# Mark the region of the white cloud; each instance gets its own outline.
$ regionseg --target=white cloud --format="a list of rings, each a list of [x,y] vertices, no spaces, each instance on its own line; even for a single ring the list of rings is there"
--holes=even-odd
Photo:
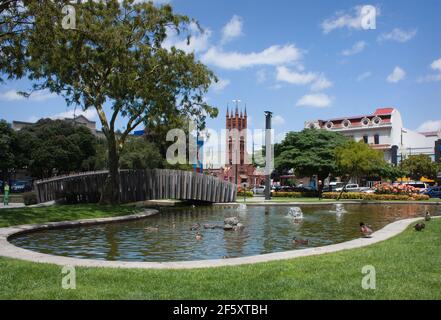
[[[347,13],[343,11],[340,11],[335,14],[334,17],[327,19],[321,23],[321,27],[324,33],[327,34],[332,31],[337,29],[346,28],[352,30],[359,30],[363,29],[362,22],[363,17],[362,14],[362,6],[357,6],[353,8],[351,13]],[[379,8],[376,8],[376,15],[379,16],[380,12]]]
[[[360,82],[372,76],[372,73],[370,71],[366,71],[368,72],[365,72],[359,75],[356,79],[359,83]]]
[[[313,81],[317,79],[317,74],[310,72],[306,73],[302,72],[293,71],[284,66],[279,66],[281,67],[277,67],[277,72],[276,79],[279,81],[286,82],[292,84],[300,85],[304,85],[312,83]]]
[[[391,74],[387,77],[387,81],[391,83],[396,83],[404,79],[406,75],[406,72],[398,66],[396,66]]]
[[[217,83],[214,83],[210,86],[212,87],[214,91],[218,92],[221,91],[230,84],[230,80],[226,79],[223,79],[219,78]]]
[[[422,83],[425,82],[434,82],[441,81],[441,57],[440,59],[433,61],[431,65],[430,66],[432,70],[438,71],[438,74],[435,74],[427,75],[418,79],[418,82]]]
[[[429,120],[420,125],[417,130],[419,132],[429,132],[441,130],[441,120]]]
[[[437,60],[436,60],[431,64],[431,68],[435,70],[437,70],[441,72],[441,58]]]
[[[309,94],[302,97],[297,101],[296,105],[299,106],[303,106],[321,108],[327,107],[331,104],[333,99],[327,95],[325,94]]]
[[[330,87],[334,84],[330,81],[322,74],[311,72],[299,72],[291,70],[283,66],[277,67],[276,79],[279,81],[297,85],[304,85],[311,84],[311,91],[320,91]]]
[[[0,100],[5,101],[25,101],[23,100],[38,102],[45,101],[56,97],[56,95],[51,93],[47,90],[37,91],[34,92],[27,98],[21,95],[15,90],[9,90],[0,94]]]
[[[341,54],[345,56],[349,56],[354,55],[361,52],[365,49],[366,45],[366,42],[362,41],[360,41],[356,43],[349,49],[343,50]]]
[[[403,43],[408,41],[415,37],[416,33],[417,35],[417,31],[416,29],[407,31],[402,30],[398,28],[394,28],[391,32],[382,34],[378,37],[378,41],[394,41]]]
[[[179,36],[174,29],[170,28],[167,32],[167,37],[163,44],[163,48],[169,49],[172,47],[182,50],[188,53],[198,53],[203,52],[207,50],[209,46],[209,40],[212,34],[211,30],[207,28],[200,29],[196,23],[191,23],[189,26],[190,39],[189,43],[187,37]]]
[[[285,119],[280,115],[275,115],[272,119],[272,123],[277,126],[280,125],[286,124],[285,123]]]
[[[265,65],[276,66],[286,64],[294,63],[302,58],[302,52],[294,45],[290,44],[290,45],[281,46],[277,45],[272,46],[260,52],[243,53],[235,52],[225,52],[221,49],[214,47],[210,48],[207,52],[202,55],[202,61],[207,64],[211,64],[224,69],[240,70],[246,68]]]
[[[224,44],[230,41],[243,35],[242,29],[243,25],[243,20],[240,16],[234,15],[230,21],[223,27],[222,32],[222,38],[221,43]]]
[[[321,91],[329,88],[333,86],[333,83],[326,78],[323,74],[320,74],[317,79],[311,86],[311,90],[314,91]]]

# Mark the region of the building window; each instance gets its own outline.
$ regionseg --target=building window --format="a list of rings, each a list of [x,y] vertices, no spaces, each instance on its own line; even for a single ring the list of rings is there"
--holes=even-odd
[[[349,128],[351,126],[351,122],[347,119],[346,119],[342,122],[342,126],[345,128]]]
[[[366,143],[367,145],[368,141],[368,135],[364,135],[363,138],[364,143]]]
[[[332,129],[334,126],[333,122],[330,121],[326,123],[325,126],[328,130]]]
[[[364,118],[363,118],[361,122],[363,126],[368,126],[370,123],[370,119],[366,117]]]
[[[374,142],[376,145],[380,144],[380,138],[378,134],[377,133],[374,137]]]
[[[372,120],[375,125],[380,125],[382,121],[380,117],[376,116],[378,117],[376,117]]]

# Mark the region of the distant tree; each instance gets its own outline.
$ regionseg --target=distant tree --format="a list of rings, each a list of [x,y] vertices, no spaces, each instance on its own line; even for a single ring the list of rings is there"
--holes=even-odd
[[[300,132],[292,132],[288,133],[283,141],[275,146],[274,150],[275,154],[275,167],[278,172],[286,172],[293,169],[297,176],[311,176],[316,175],[321,180],[326,179],[329,174],[336,174],[338,171],[338,167],[335,161],[334,154],[336,148],[344,144],[348,139],[339,133],[324,130],[310,129],[306,129]]]
[[[418,181],[423,177],[430,179],[436,179],[437,173],[439,169],[437,163],[433,162],[429,155],[412,155],[403,160],[402,165],[403,169],[411,179]]]
[[[164,159],[161,155],[157,146],[142,137],[132,137],[127,140],[125,148],[121,154],[120,161],[120,168],[123,169],[133,169],[131,170],[141,169],[162,168],[164,165]]]
[[[8,173],[10,169],[16,168],[17,163],[16,162],[16,155],[15,157],[16,149],[16,142],[17,144],[16,134],[9,124],[4,120],[0,120],[0,176],[0,180],[6,180],[8,177]]]
[[[341,175],[346,176],[345,183],[347,183],[352,178],[360,178],[366,176],[378,175],[386,166],[383,153],[380,151],[372,149],[370,146],[362,141],[356,142],[353,140],[349,140],[345,144],[338,146],[335,150],[335,162]],[[342,192],[339,198],[340,199]]]
[[[62,10],[63,6],[71,1],[31,0],[22,12],[34,22],[9,41],[1,41],[0,45],[11,53],[10,58],[17,62],[17,68],[9,68],[6,63],[1,63],[0,68],[10,76],[19,77],[25,75],[35,81],[34,90],[48,90],[64,97],[68,104],[81,106],[84,111],[90,108],[96,109],[107,143],[109,173],[102,193],[101,204],[119,203],[119,159],[130,133],[143,123],[148,123],[150,116],[166,118],[173,114],[190,118],[202,119],[206,116],[213,117],[217,116],[217,109],[207,104],[204,97],[211,83],[217,80],[213,73],[194,56],[176,48],[166,49],[164,45],[169,29],[182,33],[188,33],[188,26],[193,21],[186,16],[175,14],[170,5],[156,6],[151,2],[138,2],[133,0],[79,1],[75,3],[76,15],[76,28],[64,30],[61,22],[64,17]],[[116,131],[116,121],[119,116],[127,121],[120,135]],[[110,114],[105,114],[104,105],[109,106]],[[8,61],[0,58],[2,62]]]
[[[378,175],[384,179],[388,179],[392,181],[396,181],[399,178],[403,177],[407,175],[406,171],[401,168],[400,167],[400,166],[393,165],[389,163],[384,163],[384,165],[383,166],[378,168]]]
[[[95,150],[96,138],[88,128],[59,120],[42,119],[35,124],[24,128],[17,132],[18,150],[19,157],[27,164],[28,169],[33,176],[39,178],[44,178],[49,177],[56,173],[63,174],[78,171],[82,171],[84,161],[95,156],[96,152]]]

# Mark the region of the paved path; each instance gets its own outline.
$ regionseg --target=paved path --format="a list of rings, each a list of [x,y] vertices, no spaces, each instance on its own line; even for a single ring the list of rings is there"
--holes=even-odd
[[[26,225],[0,229],[0,256],[40,263],[48,263],[63,266],[88,267],[128,268],[139,269],[185,269],[233,266],[288,259],[322,254],[335,252],[343,250],[359,248],[371,245],[391,238],[402,232],[410,225],[422,219],[420,218],[407,219],[394,222],[386,226],[382,229],[374,233],[371,238],[361,238],[342,243],[320,247],[266,254],[262,255],[228,259],[173,262],[135,262],[107,261],[88,259],[81,259],[45,254],[17,247],[6,240],[11,236],[39,230],[81,226],[95,224],[100,224],[146,218],[152,215],[157,214],[157,210],[147,210],[142,214],[112,218],[94,219],[66,222],[61,222],[49,223],[41,225]]]

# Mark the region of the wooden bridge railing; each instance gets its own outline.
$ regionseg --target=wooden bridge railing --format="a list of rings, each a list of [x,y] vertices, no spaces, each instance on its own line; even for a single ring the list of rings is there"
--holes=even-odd
[[[167,199],[203,201],[213,203],[221,203],[234,202],[236,198],[237,189],[235,185],[212,176],[186,171],[162,169],[152,169],[150,170],[120,171],[120,190],[121,202],[125,203],[149,200]],[[107,171],[99,171],[52,178],[45,180],[40,180],[35,182],[35,187],[37,194],[37,198],[40,203],[50,201],[56,200],[57,196],[62,193],[85,194],[100,193],[104,184],[107,175]]]

